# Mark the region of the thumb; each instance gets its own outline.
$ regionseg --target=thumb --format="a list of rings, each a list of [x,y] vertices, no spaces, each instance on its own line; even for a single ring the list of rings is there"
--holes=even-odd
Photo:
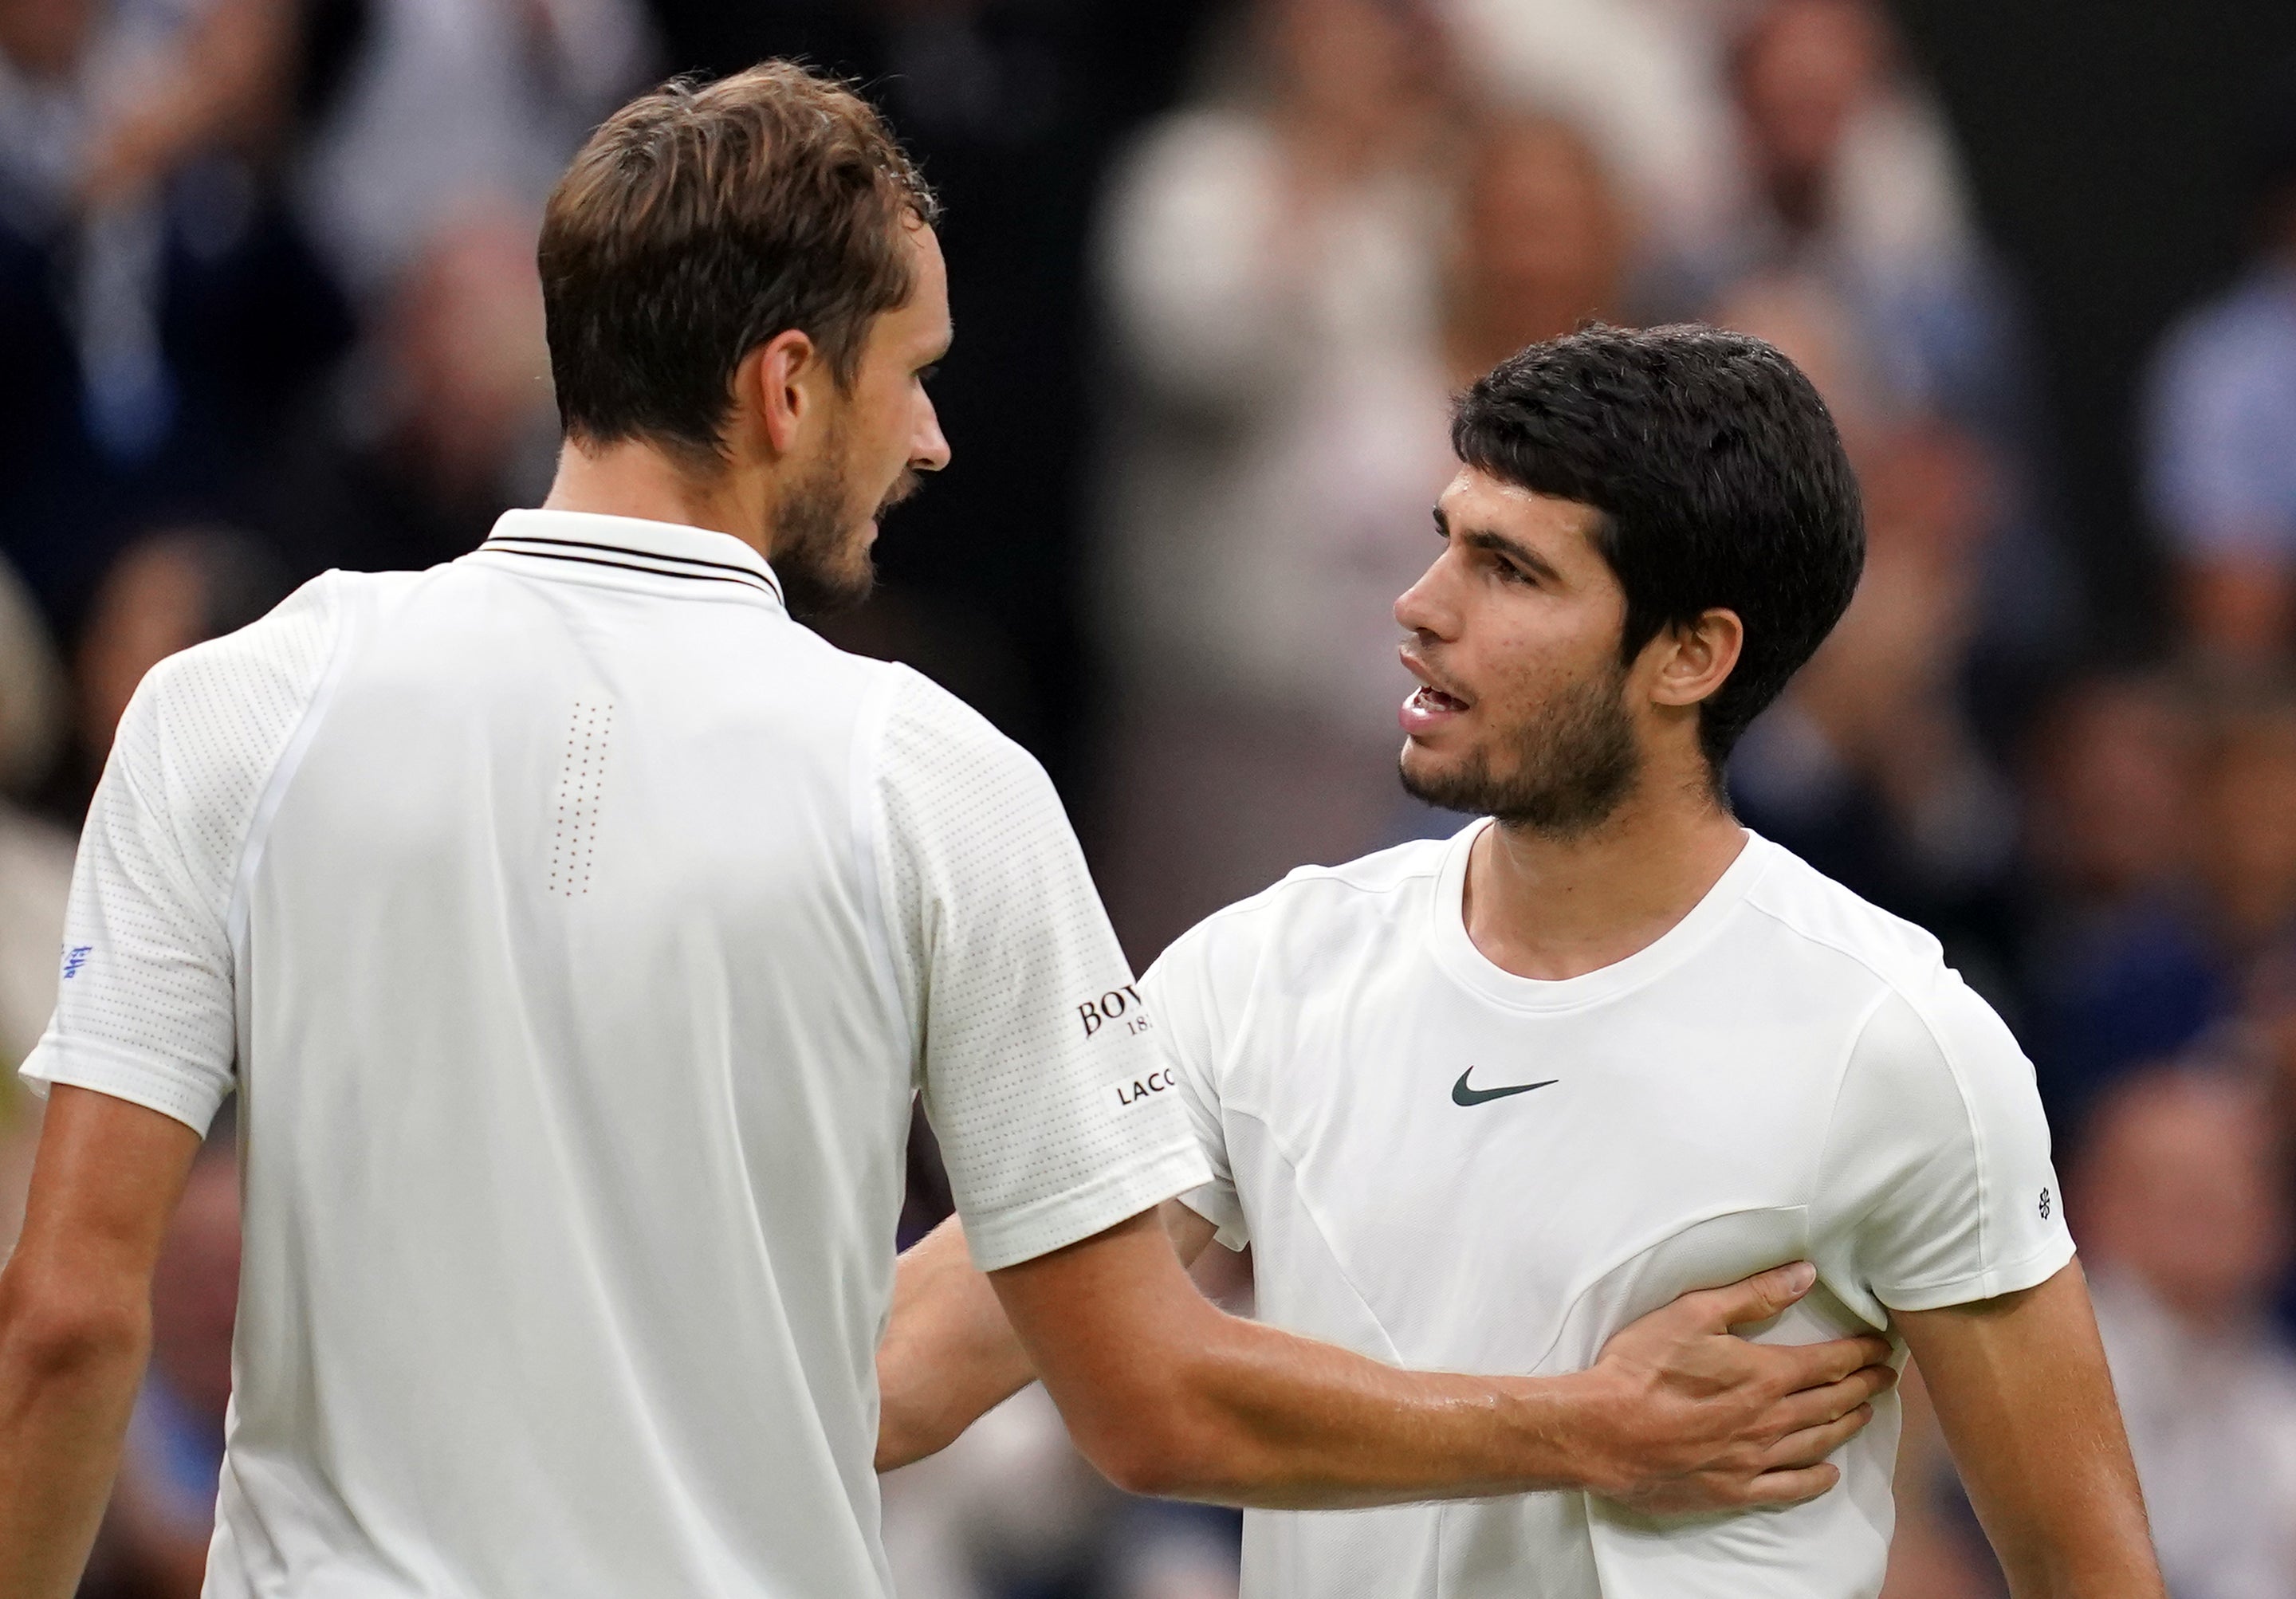
[[[1728,1286],[1706,1292],[1699,1296],[1702,1322],[1714,1331],[1726,1332],[1729,1328],[1765,1320],[1786,1309],[1810,1292],[1817,1278],[1816,1267],[1809,1262],[1800,1261],[1773,1268]]]

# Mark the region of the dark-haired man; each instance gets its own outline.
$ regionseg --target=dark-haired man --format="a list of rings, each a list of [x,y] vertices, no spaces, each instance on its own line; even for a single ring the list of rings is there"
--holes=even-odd
[[[1827,635],[1854,591],[1864,557],[1858,494],[1830,418],[1805,377],[1762,342],[1708,329],[1589,330],[1527,350],[1472,386],[1454,419],[1460,470],[1435,512],[1442,553],[1395,609],[1418,689],[1402,708],[1404,783],[1425,800],[1487,816],[1456,837],[1300,873],[1185,934],[1143,982],[1215,1180],[1167,1211],[1181,1255],[1250,1241],[1265,1319],[1403,1366],[1561,1373],[1585,1367],[1616,1328],[1673,1295],[1791,1258],[1814,1260],[1820,1287],[1761,1336],[1792,1341],[1884,1329],[1919,1359],[1971,1493],[2020,1598],[2159,1599],[2142,1506],[2060,1199],[2031,1071],[1997,1017],[1943,964],[1936,941],[1858,900],[1729,816],[1720,778],[1732,743]],[[1785,1511],[1670,1519],[1585,1493],[1553,1493],[1333,1516],[1248,1516],[1246,1599],[1335,1599],[1365,1594],[1576,1599],[1871,1599],[1886,1569],[1897,1427],[1893,1397],[1881,1423],[1841,1449],[1842,1489]],[[904,1262],[884,1383],[890,1400],[936,1388],[988,1394],[1026,1374],[989,1334],[988,1298],[952,1269],[953,1229]],[[934,1441],[957,1417],[915,1426],[889,1400],[890,1457]]]
[[[673,85],[602,127],[552,196],[540,245],[548,329],[567,448],[547,506],[507,516],[478,552],[426,572],[323,577],[258,625],[164,663],[129,708],[82,845],[53,1022],[25,1071],[53,1087],[21,1245],[0,1276],[0,1599],[67,1595],[96,1522],[146,1346],[151,1265],[201,1133],[227,1093],[242,1095],[245,1245],[233,1405],[208,1583],[210,1595],[693,1595],[849,1599],[886,1588],[876,1517],[874,1349],[885,1314],[913,1091],[933,1116],[975,1250],[1092,1457],[1122,1482],[1259,1504],[1356,1504],[1573,1484],[1700,1507],[1799,1502],[1833,1485],[1824,1456],[1862,1427],[1888,1375],[1878,1340],[1763,1349],[1724,1332],[1784,1308],[1808,1284],[1785,1271],[1684,1301],[1623,1333],[1590,1373],[1546,1379],[1421,1376],[1214,1313],[1181,1276],[1153,1208],[1210,1177],[1131,999],[1127,971],[1049,783],[1029,758],[914,673],[838,653],[791,616],[865,593],[877,521],[947,450],[923,383],[952,337],[931,197],[873,111],[837,85],[775,64],[704,88]]]

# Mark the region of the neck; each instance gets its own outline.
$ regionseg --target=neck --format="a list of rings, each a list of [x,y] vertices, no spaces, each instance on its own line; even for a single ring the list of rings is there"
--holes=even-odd
[[[1687,915],[1739,856],[1747,835],[1706,789],[1702,774],[1693,782],[1669,785],[1646,777],[1603,825],[1585,834],[1560,837],[1505,824],[1486,830],[1475,841],[1467,873],[1464,910],[1467,931],[1479,950],[1496,965],[1519,976],[1554,980],[1580,976],[1621,961],[1653,943]]]
[[[543,509],[625,517],[673,523],[730,534],[770,560],[773,500],[766,480],[726,467],[715,472],[697,472],[651,445],[626,440],[594,448],[569,441],[562,450],[556,474]]]

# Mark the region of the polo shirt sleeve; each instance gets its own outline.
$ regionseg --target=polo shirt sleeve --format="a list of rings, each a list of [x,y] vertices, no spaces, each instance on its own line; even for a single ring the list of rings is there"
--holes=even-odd
[[[1215,1225],[1217,1241],[1234,1251],[1247,1246],[1250,1234],[1225,1139],[1220,1070],[1224,1031],[1212,953],[1215,923],[1205,923],[1177,941],[1151,968],[1140,982],[1156,1021],[1191,1132],[1211,1172],[1211,1181],[1179,1195],[1182,1204]]]
[[[59,1083],[105,1093],[173,1117],[202,1134],[234,1086],[237,1052],[236,983],[228,914],[259,797],[309,703],[333,644],[336,607],[330,579],[320,578],[250,628],[169,658],[150,671],[125,712],[82,834],[69,903],[53,1019],[20,1071],[37,1093]]]
[[[1944,970],[1916,1002],[1893,989],[1872,1011],[1852,1046],[1825,1143],[1812,1222],[1814,1256],[1829,1289],[1878,1327],[1891,1310],[1921,1311],[1987,1300],[2038,1285],[2060,1270],[2074,1255],[2033,1070],[1997,1014],[1952,972]]]
[[[1154,1022],[1110,926],[1061,803],[1038,763],[961,702],[912,672],[898,672],[877,739],[878,865],[895,965],[920,1043],[920,1085],[978,1267],[997,1270],[1088,1237],[1203,1182],[1209,1175],[1172,1086]]]

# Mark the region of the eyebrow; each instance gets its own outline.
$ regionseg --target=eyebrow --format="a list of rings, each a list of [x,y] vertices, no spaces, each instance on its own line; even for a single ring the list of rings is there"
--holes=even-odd
[[[1528,546],[1493,529],[1478,528],[1458,530],[1456,537],[1469,547],[1505,556],[1543,580],[1558,583],[1562,577],[1550,562]],[[1455,537],[1449,520],[1440,504],[1432,511],[1437,529],[1447,538]]]

